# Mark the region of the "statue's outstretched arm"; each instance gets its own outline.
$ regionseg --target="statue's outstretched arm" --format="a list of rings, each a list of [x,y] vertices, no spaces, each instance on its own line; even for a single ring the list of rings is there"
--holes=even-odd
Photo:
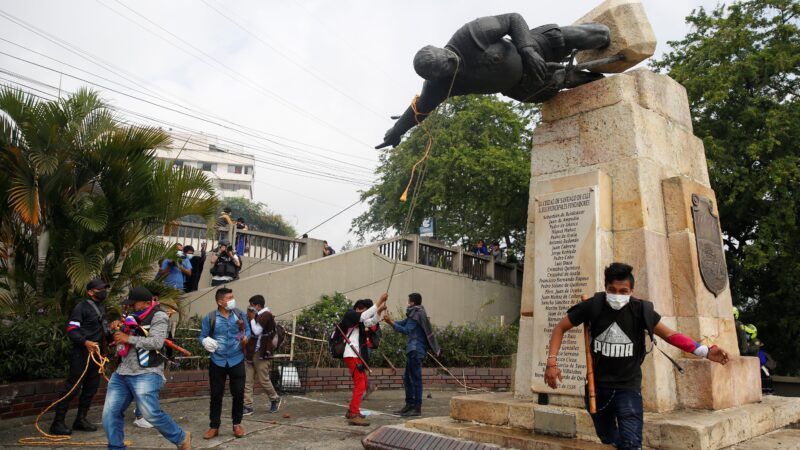
[[[384,141],[374,148],[379,149],[388,146],[395,146],[399,144],[402,136],[409,130],[427,118],[436,108],[440,104],[446,99],[451,79],[442,81],[426,81],[423,85],[422,93],[418,98],[416,102],[416,108],[419,113],[415,119],[415,111],[410,105],[405,111],[400,118],[396,121],[394,126],[387,131],[384,137]]]

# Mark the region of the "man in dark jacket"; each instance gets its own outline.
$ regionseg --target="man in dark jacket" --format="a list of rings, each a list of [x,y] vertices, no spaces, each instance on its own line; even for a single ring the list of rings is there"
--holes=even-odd
[[[88,297],[74,307],[68,321],[66,332],[73,345],[69,360],[69,372],[63,389],[57,398],[63,397],[72,389],[84,371],[90,351],[98,351],[105,348],[105,343],[110,342],[111,330],[106,318],[103,302],[106,298],[109,285],[98,278],[89,281],[86,288]],[[73,431],[65,425],[65,420],[71,399],[80,392],[77,416],[73,424],[74,430],[93,432],[97,430],[96,426],[87,420],[87,415],[93,397],[99,388],[100,376],[97,365],[90,359],[88,368],[80,384],[69,395],[56,405],[54,420],[50,428],[50,435],[70,435]]]
[[[186,258],[190,260],[191,266],[191,275],[186,277],[185,292],[192,292],[198,290],[199,283],[206,258],[206,248],[207,244],[203,242],[200,247],[201,254],[196,256],[193,246],[189,245],[185,246],[183,250]]]
[[[408,296],[407,318],[399,321],[395,322],[387,315],[384,320],[394,328],[394,330],[407,336],[407,343],[406,347],[407,363],[404,373],[404,384],[406,396],[406,405],[397,413],[403,417],[420,416],[423,390],[421,369],[423,361],[429,348],[437,356],[440,352],[439,347],[425,310],[421,304],[423,299],[419,293],[413,293]]]
[[[367,346],[367,338],[365,327],[369,327],[379,323],[378,309],[388,300],[388,293],[383,293],[377,304],[373,304],[372,300],[368,299],[357,300],[352,309],[347,310],[337,329],[344,334],[346,343],[343,356],[343,361],[349,370],[353,380],[354,388],[346,417],[350,425],[361,426],[368,426],[369,424],[360,412],[360,403],[368,387],[368,380],[366,367],[364,364]]]

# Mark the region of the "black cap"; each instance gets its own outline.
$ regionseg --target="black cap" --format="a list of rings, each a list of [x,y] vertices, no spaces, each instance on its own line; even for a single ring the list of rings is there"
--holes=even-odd
[[[110,287],[110,285],[101,279],[99,278],[95,278],[90,281],[86,286],[86,290],[99,289],[106,289]]]
[[[144,287],[135,287],[130,290],[127,298],[122,301],[122,305],[133,305],[137,301],[151,301],[153,297],[152,293]]]

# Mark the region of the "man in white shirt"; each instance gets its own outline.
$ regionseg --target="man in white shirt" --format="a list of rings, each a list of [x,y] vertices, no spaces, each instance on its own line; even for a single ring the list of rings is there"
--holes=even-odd
[[[280,409],[281,400],[273,386],[270,379],[272,352],[282,339],[275,321],[274,317],[269,308],[265,306],[265,298],[259,294],[249,298],[249,305],[247,313],[250,324],[252,338],[248,341],[245,354],[245,366],[246,380],[244,396],[244,410],[243,415],[250,415],[254,412],[253,393],[256,380],[263,388],[270,400],[270,413],[276,413]]]
[[[339,324],[339,328],[346,336],[346,342],[343,359],[350,372],[353,379],[354,388],[349,407],[346,417],[350,425],[361,426],[368,426],[369,424],[360,412],[360,404],[364,393],[367,389],[368,381],[366,368],[364,364],[366,344],[366,336],[365,327],[371,327],[380,321],[379,309],[383,306],[388,298],[388,293],[383,293],[377,304],[373,304],[372,300],[368,299],[359,300],[354,304],[353,308],[348,310]]]

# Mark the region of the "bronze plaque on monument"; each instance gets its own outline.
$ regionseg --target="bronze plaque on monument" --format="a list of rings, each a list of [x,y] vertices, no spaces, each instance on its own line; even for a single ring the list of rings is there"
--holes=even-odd
[[[726,288],[728,276],[718,217],[714,215],[712,201],[708,198],[692,193],[692,212],[698,255],[698,260],[702,279],[707,289],[717,296]]]

